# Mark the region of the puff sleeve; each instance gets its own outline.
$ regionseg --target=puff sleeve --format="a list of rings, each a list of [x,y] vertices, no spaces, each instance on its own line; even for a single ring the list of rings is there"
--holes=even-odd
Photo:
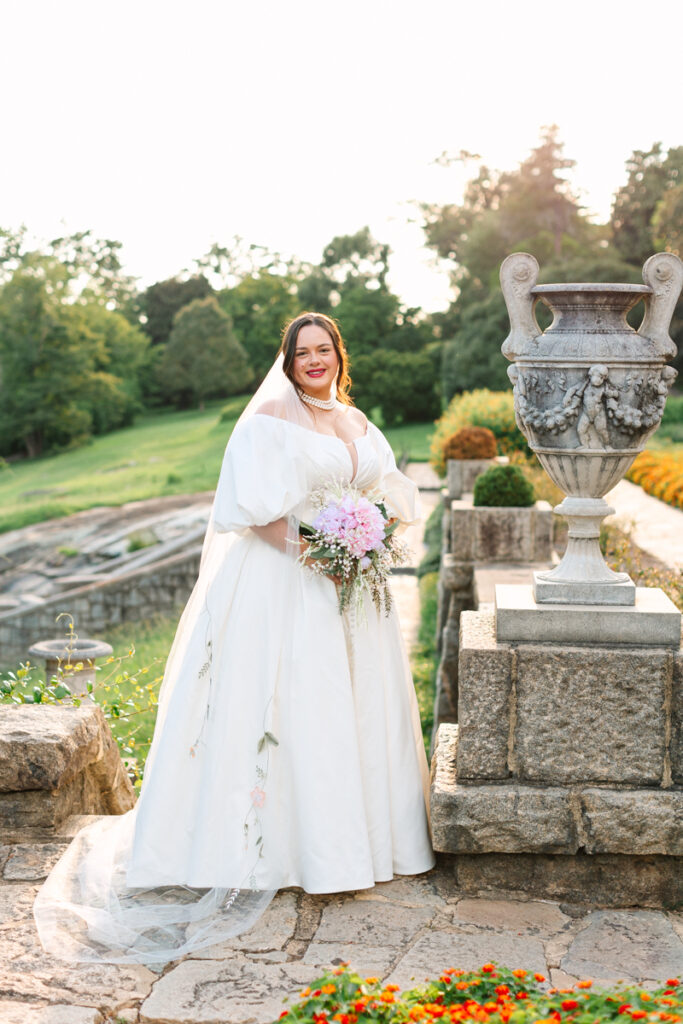
[[[377,486],[384,493],[388,510],[403,523],[408,524],[416,521],[419,517],[419,493],[416,484],[398,469],[392,449],[385,437],[377,427],[369,422],[368,430],[380,459],[380,478]]]
[[[217,532],[242,531],[253,526],[263,526],[289,515],[305,497],[309,489],[309,460],[298,442],[297,429],[287,422],[269,415],[256,414],[235,428],[226,449],[214,501],[214,521]]]

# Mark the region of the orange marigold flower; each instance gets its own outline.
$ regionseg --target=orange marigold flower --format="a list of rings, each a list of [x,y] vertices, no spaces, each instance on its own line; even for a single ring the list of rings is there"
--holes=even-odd
[[[573,994],[573,988],[561,988],[558,990],[560,994]]]
[[[576,987],[582,989],[589,989],[592,985],[592,980],[582,980],[578,982]]]
[[[558,993],[558,989],[556,987],[552,987],[548,989],[548,994],[553,995],[557,994]]]
[[[391,992],[395,992],[399,991],[400,988],[401,987],[395,984],[387,984],[385,987],[385,991]]]
[[[642,990],[639,994],[640,999],[643,1001],[650,1001],[652,997],[651,996],[650,994]]]
[[[647,1016],[647,1011],[643,1010],[633,1010],[630,1015],[633,1020],[636,1020],[644,1018]]]
[[[508,995],[510,991],[509,986],[502,984],[497,986],[496,986],[495,990],[496,994],[501,995]]]
[[[493,1013],[498,1011],[498,1006],[496,1002],[492,1002],[485,1003],[483,1008],[489,1013]]]
[[[524,1000],[529,998],[528,994],[524,991],[520,991],[515,995],[515,999],[518,1000]]]
[[[446,984],[450,984],[451,983],[451,979],[450,975],[446,974],[444,974],[440,977],[440,981]]]
[[[681,983],[679,978],[670,978],[666,980],[666,984],[670,986],[677,986]]]
[[[382,1002],[390,1004],[395,1002],[395,997],[392,992],[383,991],[380,995],[380,999]]]
[[[511,972],[513,976],[517,978],[522,979],[526,977],[528,972],[522,969],[516,969]]]
[[[411,1020],[415,1021],[419,1020],[426,1015],[425,1009],[420,1005],[415,1005],[409,1012],[409,1016]]]
[[[563,1010],[567,1011],[575,1009],[579,1007],[578,1001],[573,999],[562,1001],[561,1006]]]
[[[375,985],[379,982],[379,978],[375,977],[368,977],[364,979],[366,983],[371,985]]]
[[[545,981],[546,979],[544,975],[539,973],[535,973],[534,978],[537,982],[541,983]]]
[[[469,983],[464,981],[461,981],[456,983],[455,987],[459,990],[465,990],[469,987]]]
[[[491,963],[487,963],[482,966],[481,970],[485,973],[489,973],[495,970],[495,965]]]
[[[334,984],[329,984],[322,986],[321,991],[324,994],[332,994],[336,992],[336,988]]]
[[[306,987],[300,994],[300,998],[305,998],[310,995],[311,991],[310,987]]]

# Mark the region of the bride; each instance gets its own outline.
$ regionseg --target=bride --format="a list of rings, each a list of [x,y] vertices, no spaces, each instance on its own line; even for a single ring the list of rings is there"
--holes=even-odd
[[[340,615],[335,579],[302,567],[299,522],[312,522],[311,492],[332,480],[382,494],[390,515],[408,523],[415,518],[416,488],[398,469],[386,439],[349,401],[348,359],[336,322],[319,313],[303,313],[287,325],[277,361],[236,426],[226,450],[204,546],[199,577],[179,624],[162,685],[157,723],[137,807],[122,817],[103,819],[80,832],[39,892],[33,912],[46,950],[66,959],[161,963],[237,934],[252,924],[278,889],[295,885],[315,894],[364,889],[397,875],[424,872],[434,865],[426,811],[428,774],[415,695],[396,612],[380,612],[366,595],[360,615],[351,608]]]

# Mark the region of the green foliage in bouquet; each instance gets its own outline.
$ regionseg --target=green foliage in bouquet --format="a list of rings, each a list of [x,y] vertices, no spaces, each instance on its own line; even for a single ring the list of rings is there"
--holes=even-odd
[[[475,506],[494,506],[525,507],[533,505],[535,500],[535,494],[533,486],[518,466],[510,464],[506,465],[493,466],[477,478],[474,485],[473,501]]]

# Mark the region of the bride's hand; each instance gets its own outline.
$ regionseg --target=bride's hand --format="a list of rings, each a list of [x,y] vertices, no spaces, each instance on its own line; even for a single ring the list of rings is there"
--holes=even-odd
[[[321,562],[324,563],[328,561],[327,559],[312,559],[308,556],[303,563],[312,568],[320,566]],[[342,578],[338,575],[326,572],[325,571],[325,576],[329,579],[336,585],[342,585]],[[308,545],[307,541],[302,537],[300,540],[300,549],[302,555],[304,553]]]

